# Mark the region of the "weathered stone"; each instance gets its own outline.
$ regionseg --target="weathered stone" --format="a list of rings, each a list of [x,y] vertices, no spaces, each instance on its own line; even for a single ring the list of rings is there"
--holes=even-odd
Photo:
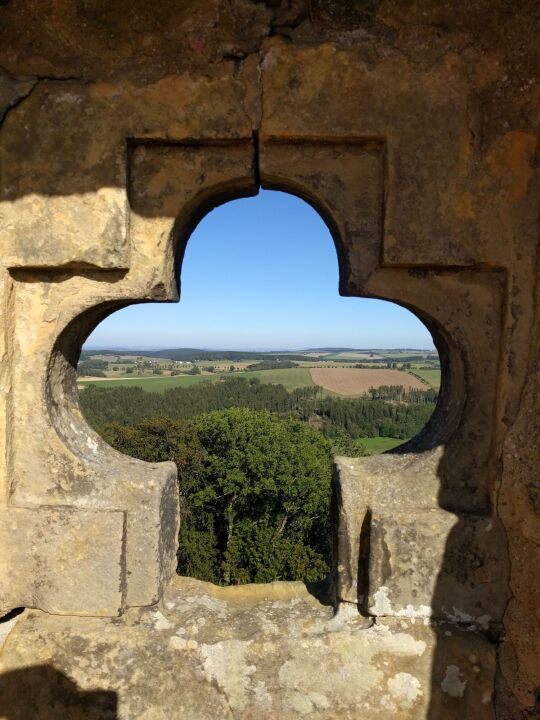
[[[330,44],[292,50],[281,41],[275,40],[267,49],[262,63],[264,90],[263,123],[264,137],[290,140],[300,137],[366,138],[387,143],[387,195],[384,249],[384,263],[402,265],[470,265],[483,260],[492,252],[491,234],[479,235],[474,206],[482,202],[475,189],[483,180],[475,176],[472,180],[473,136],[478,132],[476,106],[480,100],[467,75],[467,60],[453,52],[442,52],[437,61],[418,74],[398,50],[390,50],[376,64],[367,59],[361,49],[345,50]],[[337,103],[335,87],[339,87],[346,101]],[[437,227],[436,236],[427,237],[432,227]],[[474,196],[469,189],[469,183],[475,185]]]
[[[9,492],[8,451],[8,416],[10,381],[10,352],[8,336],[9,331],[7,322],[0,322],[0,498],[4,499],[8,497]],[[0,273],[0,305],[3,309],[0,314],[5,315],[9,302],[9,292],[11,288],[10,278],[7,270],[3,269]],[[4,503],[0,499],[0,507]]]
[[[0,215],[5,264],[9,267],[49,267],[123,269],[130,267],[130,247],[127,236],[127,219],[126,174],[129,157],[125,139],[137,138],[182,141],[203,136],[210,139],[249,138],[253,129],[243,107],[244,87],[225,70],[195,81],[187,76],[168,76],[148,85],[99,82],[88,85],[75,82],[40,81],[31,94],[12,111],[3,126],[0,138]],[[217,116],[208,124],[203,99],[209,97],[234,110]],[[50,133],[39,132],[46,116]],[[48,161],[56,155],[55,163]]]
[[[415,510],[386,513],[381,509],[375,509],[371,519],[369,545],[369,596],[367,605],[370,613],[377,616],[418,617],[452,621],[486,629],[501,622],[509,595],[501,590],[504,580],[500,560],[504,552],[504,544],[500,529],[491,517],[459,516],[440,510],[421,511]]]
[[[336,589],[338,602],[358,603],[364,612],[377,617],[391,616],[429,618],[484,627],[500,624],[509,595],[500,589],[504,581],[504,569],[500,561],[504,554],[504,542],[500,527],[492,517],[454,514],[436,509],[436,494],[429,491],[429,486],[417,481],[411,493],[412,484],[392,483],[391,469],[403,479],[398,463],[389,465],[385,475],[383,459],[360,459],[338,458],[334,480],[336,526]],[[370,474],[370,465],[377,468],[380,474]]]
[[[326,222],[335,241],[340,271],[340,290],[345,291],[354,283],[358,286],[362,286],[380,265],[383,237],[382,232],[384,193],[384,170],[385,144],[366,135],[347,142],[308,141],[297,146],[291,141],[279,142],[262,140],[260,152],[260,172],[262,187],[286,190],[297,194],[313,204]],[[362,254],[352,251],[359,243],[362,247]]]
[[[27,271],[13,271],[10,283],[13,310],[18,319],[11,338],[17,367],[11,381],[12,472],[10,490],[14,505],[67,505],[126,511],[126,535],[110,553],[125,553],[122,602],[116,606],[116,612],[124,605],[147,605],[157,601],[175,566],[178,522],[178,502],[175,467],[169,464],[151,466],[116,453],[88,428],[77,405],[72,342],[80,343],[81,325],[93,323],[92,317],[80,322],[79,316],[92,315],[96,289],[107,294],[111,305],[123,298],[144,295],[172,300],[179,294],[174,272],[192,227],[193,214],[205,212],[209,201],[217,202],[216,193],[226,196],[255,193],[253,144],[241,142],[235,145],[202,147],[136,146],[130,155],[130,171],[133,182],[129,221],[132,262],[129,274],[100,276],[88,271],[82,278],[74,271],[65,271],[50,285],[51,273],[40,274],[39,281]],[[22,575],[20,593],[11,596],[17,606],[24,603],[31,577]],[[95,602],[88,595],[77,610],[83,614],[85,602],[92,608]],[[118,583],[111,573],[104,580],[118,591]],[[159,268],[155,264],[156,251],[161,258]],[[85,541],[92,547],[91,533]],[[36,417],[35,407],[42,409]]]
[[[107,312],[132,301],[178,299],[176,271],[193,224],[216,202],[274,185],[308,198],[331,225],[340,258],[340,290],[343,294],[385,298],[413,309],[432,331],[445,367],[439,407],[423,433],[396,452],[379,457],[338,460],[339,480],[350,483],[341,511],[341,600],[356,605],[354,566],[365,508],[372,508],[374,546],[359,559],[366,568],[370,557],[377,588],[392,586],[392,608],[421,604],[440,609],[455,591],[474,618],[483,608],[495,619],[508,595],[493,704],[494,648],[478,631],[463,632],[455,625],[391,618],[364,631],[365,620],[338,613],[331,632],[293,638],[303,620],[310,624],[310,604],[301,599],[293,622],[239,594],[236,618],[207,619],[204,656],[195,637],[157,641],[164,630],[133,620],[151,616],[131,610],[121,622],[35,616],[14,628],[4,648],[0,693],[10,692],[9,717],[128,717],[199,716],[295,716],[423,719],[474,718],[521,720],[539,715],[540,667],[537,644],[540,610],[535,571],[539,555],[538,446],[538,262],[539,174],[538,7],[487,0],[449,2],[373,2],[212,0],[164,3],[159,12],[144,0],[116,2],[0,2],[0,514],[5,535],[0,546],[2,606],[33,604],[52,612],[115,614],[129,606],[156,602],[173,570],[178,522],[174,467],[141,463],[115,453],[88,428],[77,405],[74,368],[82,341]],[[463,536],[479,542],[479,565],[463,562],[463,582],[453,584]],[[422,656],[404,653],[397,629],[425,644]],[[412,561],[409,540],[431,561],[432,573]],[[274,640],[261,628],[266,612],[279,625]],[[383,562],[383,533],[394,549],[388,567]],[[67,542],[74,542],[85,562],[73,564]],[[88,647],[98,668],[84,667],[81,649]],[[215,590],[201,593],[202,603],[215,603]],[[493,531],[480,530],[493,517]]]
[[[245,141],[240,140],[213,144],[188,143],[178,146],[167,144],[133,144],[130,155],[130,239],[142,267],[155,265],[156,254],[163,259],[158,271],[164,294],[176,300],[178,290],[175,272],[181,263],[188,239],[198,220],[213,207],[232,198],[254,195],[258,191],[255,176],[255,148],[251,140]]]
[[[362,497],[355,482],[350,482],[350,476],[339,472],[334,475],[333,489],[334,561],[334,578],[336,598],[337,603],[347,602],[364,607],[364,593],[367,587],[367,578],[361,576],[361,570],[365,568],[365,564],[369,559],[369,539],[371,520],[371,512],[369,506],[362,503]],[[363,568],[359,561],[363,550]]]
[[[501,661],[502,673],[512,693],[518,698],[517,702],[510,700],[515,717],[519,717],[519,704],[537,711],[540,702],[535,688],[540,687],[540,668],[538,642],[540,635],[540,586],[538,582],[538,569],[540,565],[540,487],[538,479],[538,468],[540,464],[540,417],[538,411],[540,400],[540,378],[538,370],[540,366],[540,266],[537,267],[538,278],[535,300],[537,310],[533,333],[534,341],[531,348],[528,378],[521,398],[519,414],[505,441],[503,454],[502,483],[498,506],[501,519],[507,528],[507,535],[512,566],[510,581],[511,598],[505,612],[505,626],[509,640],[502,645]]]
[[[261,717],[277,717],[287,720],[307,716],[327,720],[366,717],[383,720],[395,715],[418,720],[425,717],[429,704],[451,720],[470,715],[481,720],[494,720],[491,699],[495,666],[495,649],[481,637],[447,625],[440,629],[447,663],[432,674],[431,657],[438,633],[427,624],[398,619],[364,630],[361,617],[337,625],[330,609],[313,598],[301,583],[224,588],[177,577],[158,608],[130,611],[119,621],[85,618],[66,620],[32,611],[21,617],[6,641],[0,664],[0,708],[9,708],[7,717],[37,716],[38,708],[51,706],[77,720],[84,709],[85,717],[152,720],[165,717],[254,719]]]
[[[0,510],[0,546],[5,550],[0,556],[0,615],[18,606],[38,607],[49,613],[77,614],[83,606],[87,614],[109,616],[117,614],[122,606],[122,545],[124,541],[124,512],[106,512],[56,507],[26,508],[13,508],[8,511]]]
[[[32,91],[36,83],[36,79],[29,79],[23,80],[13,78],[6,74],[0,73],[0,121],[4,121],[7,114],[10,110],[14,108],[27,97]]]

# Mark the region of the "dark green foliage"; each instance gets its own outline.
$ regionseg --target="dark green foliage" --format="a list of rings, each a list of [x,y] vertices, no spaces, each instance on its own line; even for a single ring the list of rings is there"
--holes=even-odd
[[[252,411],[242,407],[204,414],[187,422],[161,417],[129,427],[113,424],[102,426],[101,431],[104,438],[118,450],[147,461],[173,460],[178,466],[182,524],[180,534],[178,573],[222,584],[301,579],[314,580],[321,578],[328,572],[330,551],[329,514],[331,460],[329,443],[316,431],[298,421],[280,418],[267,411]]]
[[[108,361],[95,358],[88,358],[80,362],[87,368],[91,368],[95,369],[106,370],[108,366]]]
[[[107,377],[103,371],[108,368],[108,362],[103,360],[95,359],[89,359],[78,364],[77,373],[80,376]]]
[[[301,387],[289,393],[282,385],[262,384],[256,377],[249,380],[232,376],[222,381],[172,389],[161,394],[146,392],[140,387],[102,388],[97,384],[80,391],[81,404],[88,421],[119,451],[147,461],[173,460],[178,468],[182,520],[177,572],[221,584],[294,579],[314,580],[324,576],[329,567],[329,506],[332,454],[359,456],[367,452],[358,438],[382,436],[406,439],[418,433],[434,410],[437,391],[405,390],[400,386],[389,386],[372,391],[372,397],[352,399],[323,396],[319,387]]]
[[[265,360],[260,362],[246,366],[246,370],[250,371],[261,370],[266,370],[285,369],[294,368],[298,367],[298,363],[288,360]]]
[[[101,370],[91,368],[79,367],[78,372],[79,376],[92,377],[100,377],[104,378],[108,376]]]
[[[423,389],[413,388],[406,388],[401,385],[383,385],[376,388],[372,387],[369,390],[369,396],[373,399],[378,399],[387,401],[414,404],[435,404],[438,397],[438,391],[432,388]]]
[[[328,398],[320,401],[318,405],[318,412],[327,422],[322,429],[324,434],[332,438],[344,432],[351,438],[383,436],[406,439],[414,436],[421,430],[429,419],[434,409],[434,404],[415,404],[391,403],[379,400]]]
[[[322,397],[319,387],[302,387],[289,392],[281,385],[260,383],[259,378],[247,379],[228,376],[223,381],[170,389],[161,394],[148,392],[139,387],[102,388],[96,384],[80,391],[81,404],[87,420],[96,427],[105,422],[134,423],[159,415],[166,415],[172,418],[185,419],[214,410],[232,407],[245,407],[256,410],[266,409],[304,421],[319,419],[317,425],[325,436],[333,438],[348,436],[349,440],[361,437],[387,436],[406,439],[417,434],[425,424],[433,411],[437,393],[433,389],[405,391],[401,386],[375,390],[373,398],[356,398]],[[387,400],[377,398],[381,392]]]
[[[86,417],[91,424],[95,426],[105,422],[134,423],[158,415],[166,415],[176,419],[189,418],[213,410],[231,407],[247,407],[253,409],[267,409],[281,413],[295,413],[302,419],[307,419],[312,412],[314,400],[321,391],[315,387],[305,387],[289,392],[281,385],[261,383],[257,377],[248,379],[227,375],[223,381],[169,389],[160,394],[148,392],[139,387],[129,387],[103,388],[97,384],[86,387],[80,391],[81,404]]]

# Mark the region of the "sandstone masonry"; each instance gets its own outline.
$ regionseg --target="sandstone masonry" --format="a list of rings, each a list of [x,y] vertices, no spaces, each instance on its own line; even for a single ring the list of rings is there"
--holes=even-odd
[[[524,720],[540,717],[540,614],[539,375],[540,364],[538,230],[540,183],[538,164],[540,9],[537,2],[385,0],[211,0],[155,3],[94,0],[3,0],[0,11],[0,612],[29,608],[0,624],[0,719],[119,718],[314,718]],[[424,432],[397,452],[369,458],[336,458],[334,595],[315,598],[299,585],[222,590],[173,576],[179,516],[174,465],[147,464],[116,453],[88,428],[78,404],[74,372],[82,342],[106,314],[137,300],[174,301],[179,298],[178,274],[189,234],[206,212],[223,201],[256,194],[261,186],[296,193],[312,204],[328,224],[338,251],[341,294],[389,299],[412,309],[431,330],[441,356],[444,376],[439,407]]]

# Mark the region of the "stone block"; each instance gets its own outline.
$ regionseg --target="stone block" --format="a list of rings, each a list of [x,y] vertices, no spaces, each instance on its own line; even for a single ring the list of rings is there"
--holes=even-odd
[[[255,148],[250,138],[221,142],[203,141],[179,144],[134,142],[130,149],[129,161],[130,191],[130,208],[132,215],[144,218],[178,218],[179,226],[188,225],[192,230],[200,218],[213,207],[236,196],[257,194],[255,175]]]
[[[7,436],[8,428],[8,403],[10,387],[10,364],[8,358],[9,345],[7,336],[8,323],[7,318],[8,314],[9,292],[11,288],[9,273],[4,269],[0,269],[0,315],[1,319],[0,324],[0,499],[0,508],[9,496],[8,477],[9,479],[8,468]]]
[[[17,717],[38,717],[37,710],[50,704],[70,718],[103,718],[114,707],[116,720],[179,718],[256,720],[262,717],[290,720],[306,717],[322,720],[387,720],[391,718],[422,720],[428,718],[494,720],[493,703],[496,647],[480,634],[445,624],[437,628],[405,618],[388,618],[366,630],[359,617],[340,624],[332,615],[332,609],[314,599],[302,583],[280,583],[222,588],[188,578],[175,578],[159,607],[129,610],[122,618],[113,621],[101,618],[61,618],[34,611],[24,613],[12,630],[0,656],[0,718],[4,707]]]
[[[368,537],[362,538],[362,529],[369,531],[370,521],[370,510],[361,496],[357,496],[357,483],[348,481],[348,477],[334,473],[332,502],[333,506],[334,556],[334,580],[337,603],[345,602],[363,605],[364,584],[360,568],[360,556],[361,550],[367,550]]]
[[[501,622],[508,598],[508,592],[504,587],[503,561],[505,550],[500,528],[491,517],[468,515],[456,515],[440,510],[406,510],[389,513],[374,507],[370,532],[369,588],[368,607],[370,613],[376,616],[416,617],[444,620],[487,628]]]
[[[4,260],[10,268],[57,268],[78,269],[83,271],[89,268],[108,269],[124,269],[129,267],[129,250],[126,233],[125,190],[111,188],[103,188],[95,192],[73,198],[69,197],[42,198],[36,195],[25,196],[10,203],[0,203],[0,217],[7,250]]]
[[[187,243],[191,233],[201,218],[217,205],[234,198],[256,195],[258,189],[255,174],[255,150],[251,137],[247,140],[233,140],[221,143],[188,143],[176,145],[164,143],[132,143],[129,156],[130,200],[129,213],[130,243],[140,266],[150,266],[154,277],[160,278],[168,299],[174,299],[178,292],[178,275]]]
[[[179,522],[177,473],[175,467],[164,466],[169,472],[154,473],[151,481],[149,473],[146,479],[141,478],[136,487],[130,487],[131,493],[127,492],[125,501],[128,506],[126,525],[126,594],[125,601],[128,606],[143,606],[153,604],[159,600],[168,582],[176,571]]]
[[[293,140],[281,142],[277,140],[262,142],[259,155],[261,183],[264,188],[283,190],[299,195],[314,206],[328,226],[335,242],[340,272],[340,291],[346,294],[350,284],[363,282],[379,265],[382,251],[384,187],[384,143],[361,137],[344,142],[308,141],[297,144]]]
[[[373,616],[417,617],[487,626],[500,623],[508,597],[505,587],[505,547],[500,528],[491,516],[462,514],[457,515],[437,508],[436,475],[430,492],[427,472],[415,482],[403,472],[408,455],[353,459],[337,457],[334,478],[335,544],[334,548],[336,593],[338,602],[357,603]]]
[[[251,139],[251,121],[244,107],[244,84],[232,76],[232,68],[222,68],[197,80],[180,74],[162,77],[157,81],[133,85],[108,81],[89,83],[33,79],[27,82],[0,82],[0,117],[3,104],[14,106],[2,127],[0,142],[0,244],[3,264],[16,268],[126,269],[130,267],[130,248],[128,239],[127,138],[141,138],[177,141],[195,137]],[[222,102],[223,113],[217,111],[210,119],[205,107],[210,100],[217,109]]]
[[[122,511],[99,512],[62,507],[42,507],[38,508],[9,508],[0,512],[0,610],[6,612],[18,606],[38,607],[50,613],[63,614],[79,614],[83,609],[86,614],[101,616],[117,616],[122,606],[124,525],[125,515]]]

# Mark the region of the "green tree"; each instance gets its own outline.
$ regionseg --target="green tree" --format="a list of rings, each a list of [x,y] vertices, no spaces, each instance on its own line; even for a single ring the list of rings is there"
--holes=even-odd
[[[328,573],[330,552],[329,508],[331,479],[330,443],[316,431],[300,421],[282,418],[267,411],[256,411],[243,408],[231,408],[208,413],[186,422],[162,417],[140,423],[131,427],[110,424],[101,428],[103,437],[120,451],[148,461],[172,460],[178,465],[181,521],[178,573],[222,584],[302,579],[315,581]]]
[[[267,411],[255,411],[242,408],[231,408],[206,414],[194,420],[200,442],[206,454],[203,486],[192,500],[192,508],[211,509],[220,558],[220,581],[224,583],[261,582],[278,579],[316,579],[324,575],[328,568],[329,546],[328,512],[331,480],[331,463],[327,442],[315,431],[298,421],[280,418]]]

